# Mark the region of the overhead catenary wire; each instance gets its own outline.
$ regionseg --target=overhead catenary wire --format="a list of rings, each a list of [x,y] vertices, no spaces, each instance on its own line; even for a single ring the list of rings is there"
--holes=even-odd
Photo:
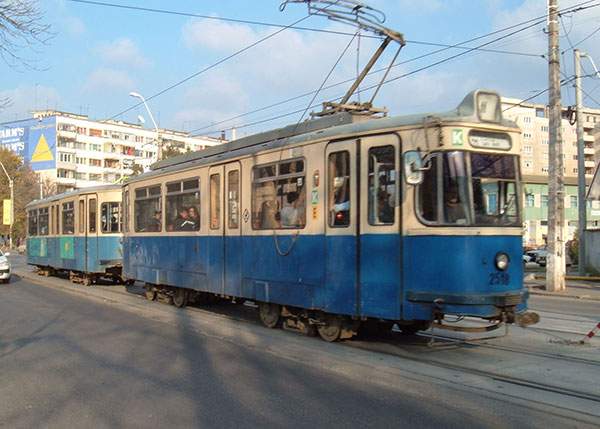
[[[468,53],[476,50],[483,51],[480,46],[472,47],[464,47],[462,45],[506,31],[534,21],[539,21],[546,18],[547,14],[531,19],[504,28],[452,45],[409,59],[393,65],[395,67],[433,55],[454,48],[466,49]],[[207,124],[190,131],[190,133],[195,134],[207,129],[247,116],[279,106],[313,94],[314,90],[305,93],[285,99],[281,101],[234,116],[227,119]],[[591,8],[600,6],[600,3],[589,5],[595,0],[590,0],[562,10],[561,13],[574,13]],[[325,87],[324,89],[329,89],[353,81],[354,77]],[[545,54],[527,54],[536,57],[545,58]],[[369,73],[370,75],[384,71],[385,67]],[[259,124],[267,121],[258,121]],[[214,132],[208,131],[209,135]],[[231,127],[235,129],[240,127]],[[527,28],[535,27],[535,25]]]
[[[418,73],[428,69],[453,60],[475,50],[477,47],[469,51],[464,51],[442,59],[395,77],[385,80],[381,85],[385,85]],[[544,20],[539,20],[527,26],[479,45],[478,47],[488,45],[504,39],[518,33],[545,22]],[[270,122],[268,121],[278,119],[298,112],[288,114],[278,115],[275,117],[256,122],[249,124],[237,125],[231,128],[239,129],[244,128],[261,123]],[[379,86],[379,84],[374,84],[363,89],[363,92],[373,89]],[[217,130],[205,132],[207,134],[211,134],[218,131]],[[336,101],[342,98],[341,96],[334,99]]]
[[[147,100],[155,98],[175,88],[207,71],[240,54],[283,31],[290,28],[299,28],[295,26],[301,22],[310,17],[307,16],[289,25],[281,26],[281,24],[262,23],[258,21],[238,20],[227,18],[223,20],[251,23],[258,25],[266,25],[278,27],[281,29],[241,49],[209,66],[189,76],[148,97]],[[74,3],[112,7],[151,12],[167,13],[175,15],[192,16],[200,17],[210,19],[210,18],[221,19],[219,18],[206,15],[192,14],[173,11],[167,11],[160,9],[155,9],[104,2],[88,0],[67,0]],[[600,4],[589,5],[596,0],[589,0],[559,11],[562,13],[571,13],[598,6]],[[126,109],[111,117],[113,119],[122,115],[142,104],[139,103]],[[468,53],[481,48],[486,44],[478,47],[472,48],[465,47],[464,53]],[[506,31],[506,29],[493,32],[481,37],[488,37],[499,32]],[[450,45],[443,49],[457,48],[460,44],[455,45]],[[534,18],[517,25],[534,21],[539,18]],[[322,31],[318,29],[301,28],[311,31]],[[328,30],[323,30],[322,32],[335,32]],[[480,39],[476,37],[474,40]],[[542,16],[545,18],[546,14]],[[345,34],[350,35],[350,33]]]

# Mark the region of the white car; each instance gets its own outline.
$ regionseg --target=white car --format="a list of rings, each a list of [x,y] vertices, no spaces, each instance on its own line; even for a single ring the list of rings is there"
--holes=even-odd
[[[3,253],[1,249],[0,251],[0,282],[5,283],[9,283],[11,276],[11,266],[9,261],[7,257],[11,255],[8,253]]]

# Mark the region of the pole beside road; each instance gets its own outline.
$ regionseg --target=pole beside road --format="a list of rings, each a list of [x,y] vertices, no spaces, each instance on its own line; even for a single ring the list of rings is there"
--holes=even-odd
[[[565,273],[564,210],[564,186],[563,171],[564,165],[561,124],[562,118],[560,72],[559,27],[558,0],[548,0],[548,49],[549,99],[549,193],[548,216],[548,245],[547,278],[546,290],[553,292],[565,290]]]
[[[578,167],[578,265],[579,275],[585,275],[585,262],[586,258],[585,251],[585,232],[587,224],[586,188],[585,173],[585,148],[583,124],[581,74],[581,58],[582,54],[579,49],[574,49],[575,90],[576,100],[576,123]]]

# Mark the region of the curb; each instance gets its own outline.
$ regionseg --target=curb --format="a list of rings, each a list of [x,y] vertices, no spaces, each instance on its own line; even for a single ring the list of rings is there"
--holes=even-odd
[[[537,290],[533,288],[528,288],[530,295],[536,295],[553,297],[567,299],[583,300],[594,301],[600,301],[600,297],[593,297],[589,295],[571,295],[561,294]]]
[[[564,278],[566,280],[579,281],[600,282],[600,277],[596,276],[587,276],[569,275],[565,275]],[[535,279],[540,280],[546,280],[546,276],[544,275],[538,275],[534,274]]]

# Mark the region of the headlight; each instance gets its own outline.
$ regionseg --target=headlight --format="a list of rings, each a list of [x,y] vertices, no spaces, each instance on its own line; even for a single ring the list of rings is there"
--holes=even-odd
[[[509,256],[506,253],[500,252],[496,254],[495,261],[496,268],[502,271],[506,270],[508,268],[510,260]]]

